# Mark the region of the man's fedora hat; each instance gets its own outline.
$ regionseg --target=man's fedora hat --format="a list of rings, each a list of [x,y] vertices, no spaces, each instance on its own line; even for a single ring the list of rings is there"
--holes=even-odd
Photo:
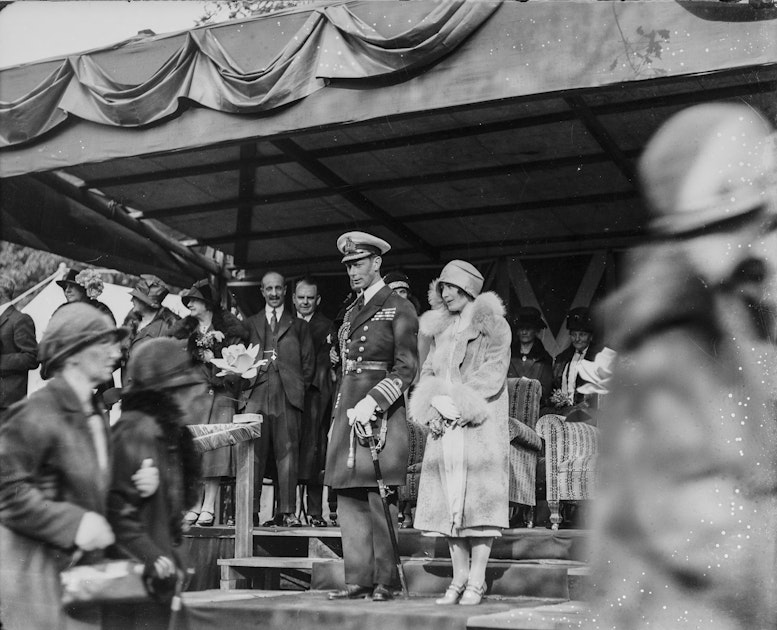
[[[203,301],[212,308],[216,305],[217,301],[215,296],[215,292],[206,278],[193,284],[191,288],[185,290],[180,294],[183,305],[188,308],[189,304],[192,299],[197,299]]]
[[[343,234],[337,239],[337,248],[343,254],[342,263],[358,260],[373,255],[385,255],[391,248],[390,244],[384,240],[367,233],[359,231],[351,231]]]
[[[52,316],[44,332],[38,348],[38,357],[41,363],[41,378],[48,379],[52,373],[64,360],[88,346],[109,338],[113,338],[118,341],[126,337],[129,331],[125,328],[116,328],[107,316],[96,308],[86,303],[77,302],[64,304]]]
[[[518,308],[513,319],[515,329],[528,328],[536,330],[541,330],[547,327],[542,318],[540,311],[536,307],[527,306]]]
[[[162,307],[162,302],[169,292],[169,290],[163,281],[159,278],[153,275],[146,275],[144,274],[129,295],[138,299],[154,309],[158,309]]]

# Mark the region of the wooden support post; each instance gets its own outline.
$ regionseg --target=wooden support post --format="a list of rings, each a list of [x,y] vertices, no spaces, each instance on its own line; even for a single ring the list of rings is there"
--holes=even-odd
[[[254,481],[254,439],[237,443],[236,456],[237,463],[236,478],[235,507],[235,558],[253,556],[253,507]]]

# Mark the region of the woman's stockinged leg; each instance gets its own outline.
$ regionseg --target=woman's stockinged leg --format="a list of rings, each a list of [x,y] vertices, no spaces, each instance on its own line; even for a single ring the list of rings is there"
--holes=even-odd
[[[456,538],[450,537],[448,540],[453,569],[453,575],[452,584],[457,585],[465,585],[468,580],[470,572],[470,546],[469,541],[465,538]]]
[[[485,584],[485,574],[493,542],[493,538],[475,538],[468,541],[471,545],[471,553],[472,559],[469,574],[469,584],[479,586]]]

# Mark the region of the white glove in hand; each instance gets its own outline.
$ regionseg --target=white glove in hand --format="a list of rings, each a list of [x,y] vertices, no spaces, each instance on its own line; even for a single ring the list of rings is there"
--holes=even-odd
[[[367,395],[355,405],[353,409],[348,410],[347,414],[350,424],[355,426],[356,433],[360,437],[367,437],[371,432],[370,424],[375,415],[377,407],[377,403],[371,396]]]
[[[154,494],[158,488],[159,484],[159,471],[157,467],[153,466],[153,460],[149,458],[142,461],[141,466],[132,476],[131,479],[141,498],[146,498]]]
[[[166,556],[159,556],[154,562],[154,570],[157,577],[161,579],[165,579],[175,574],[176,567],[172,559]]]
[[[431,404],[440,414],[443,418],[457,422],[461,420],[461,415],[455,403],[451,397],[446,395],[436,395],[431,400]]]
[[[105,518],[100,514],[93,512],[86,512],[79,523],[74,542],[77,547],[85,551],[91,551],[105,548],[111,545],[115,542],[115,536],[110,526]]]

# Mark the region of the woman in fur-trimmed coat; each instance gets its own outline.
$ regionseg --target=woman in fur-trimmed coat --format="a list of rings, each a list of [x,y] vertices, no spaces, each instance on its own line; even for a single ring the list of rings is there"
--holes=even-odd
[[[472,265],[463,261],[451,261],[443,270],[439,279],[430,286],[429,301],[433,308],[420,318],[420,330],[433,340],[410,404],[413,419],[430,427],[422,468],[415,527],[448,538],[453,565],[453,581],[439,604],[478,604],[485,592],[485,570],[493,541],[508,524],[508,396],[506,381],[510,358],[511,333],[501,300],[492,292],[480,294],[484,279]]]

